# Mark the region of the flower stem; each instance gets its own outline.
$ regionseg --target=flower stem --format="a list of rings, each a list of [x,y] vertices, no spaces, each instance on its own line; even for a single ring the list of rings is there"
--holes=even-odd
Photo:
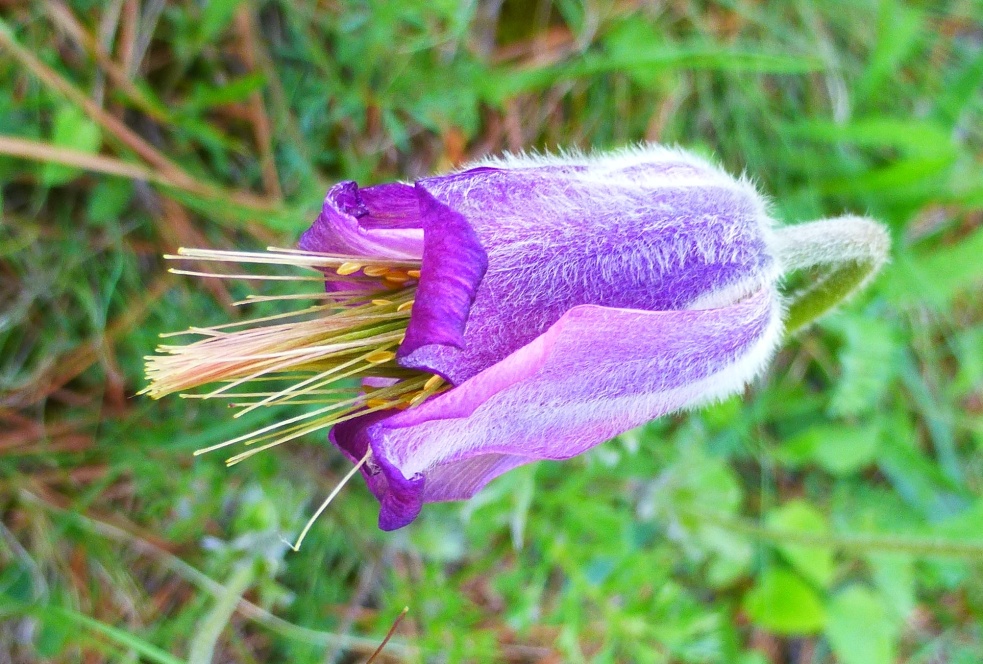
[[[888,233],[882,225],[869,219],[851,216],[846,216],[795,225],[779,229],[776,234],[775,250],[785,275],[801,270],[820,269],[821,275],[811,285],[788,294],[786,333],[792,334],[806,327],[856,292],[872,278],[887,260],[890,244]]]
[[[768,542],[835,549],[840,551],[854,553],[902,553],[923,557],[965,558],[978,560],[983,559],[983,540],[957,540],[949,538],[906,536],[886,534],[817,534],[778,529],[760,525],[748,519],[704,512],[686,511],[687,515],[698,521]]]

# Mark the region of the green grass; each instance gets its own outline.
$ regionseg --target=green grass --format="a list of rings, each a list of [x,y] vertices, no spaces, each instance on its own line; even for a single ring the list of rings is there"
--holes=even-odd
[[[469,2],[143,1],[120,2],[6,3],[0,28],[0,650],[12,661],[361,662],[371,655],[406,605],[410,610],[378,661],[881,663],[976,662],[983,649],[983,87],[983,5],[979,2],[669,2],[632,10],[634,3],[507,0],[495,16]],[[768,373],[744,395],[706,410],[655,422],[568,462],[538,464],[506,474],[469,503],[430,506],[407,530],[379,533],[376,502],[357,481],[347,488],[295,554],[285,545],[349,466],[319,435],[226,471],[219,455],[193,459],[191,451],[266,423],[262,412],[244,423],[213,402],[132,397],[143,386],[142,361],[162,332],[225,319],[232,290],[167,275],[160,255],[182,245],[241,249],[292,243],[312,219],[330,182],[411,179],[504,149],[609,148],[644,139],[680,144],[751,175],[772,200],[774,217],[788,223],[853,210],[885,221],[894,238],[892,262],[869,291],[787,344]]]

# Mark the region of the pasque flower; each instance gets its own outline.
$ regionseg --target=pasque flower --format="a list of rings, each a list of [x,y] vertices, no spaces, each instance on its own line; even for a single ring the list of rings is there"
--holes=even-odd
[[[316,416],[301,415],[229,443],[271,441],[259,449],[329,426],[331,441],[356,463],[381,505],[379,526],[387,531],[411,523],[426,502],[466,499],[508,469],[540,459],[567,459],[653,418],[737,393],[766,366],[782,336],[823,313],[877,272],[888,251],[887,235],[879,224],[853,216],[778,228],[755,187],[686,152],[648,145],[609,154],[493,158],[448,175],[363,188],[346,181],[329,190],[320,216],[300,240],[300,250],[253,254],[185,253],[192,258],[284,263],[321,269],[326,285],[322,304],[301,311],[303,320],[249,328],[237,333],[197,329],[206,338],[190,346],[168,347],[150,361],[151,393],[157,395],[220,379],[224,386],[204,396],[217,396],[254,379],[283,377],[288,387],[258,394],[245,408],[322,400]],[[796,271],[807,285],[782,295],[781,280]],[[362,379],[362,389],[323,386],[354,377]]]

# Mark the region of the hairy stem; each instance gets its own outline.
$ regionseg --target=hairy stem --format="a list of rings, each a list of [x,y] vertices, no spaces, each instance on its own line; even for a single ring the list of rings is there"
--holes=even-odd
[[[864,286],[879,270],[887,260],[890,244],[888,233],[882,225],[870,219],[852,216],[844,216],[785,227],[776,232],[775,250],[785,276],[796,271],[819,268],[821,275],[812,284],[788,294],[786,333],[795,333],[816,320]]]

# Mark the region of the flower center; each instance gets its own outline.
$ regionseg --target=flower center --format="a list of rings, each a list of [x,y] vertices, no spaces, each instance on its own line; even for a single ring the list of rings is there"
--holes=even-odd
[[[382,410],[409,408],[448,388],[440,377],[398,366],[395,352],[405,335],[419,278],[419,262],[395,261],[272,248],[264,252],[244,252],[184,249],[167,259],[260,265],[278,265],[321,274],[233,274],[172,269],[174,273],[216,278],[327,284],[326,290],[280,295],[252,295],[233,304],[240,306],[272,301],[307,304],[288,312],[168,334],[163,336],[191,335],[198,338],[184,345],[161,344],[146,360],[147,387],[140,392],[155,398],[180,391],[183,398],[226,399],[240,417],[260,407],[309,406],[310,410],[242,435],[196,451],[196,455],[237,444],[249,448],[226,459],[231,466],[257,453],[361,415]],[[186,392],[212,384],[209,391]]]

